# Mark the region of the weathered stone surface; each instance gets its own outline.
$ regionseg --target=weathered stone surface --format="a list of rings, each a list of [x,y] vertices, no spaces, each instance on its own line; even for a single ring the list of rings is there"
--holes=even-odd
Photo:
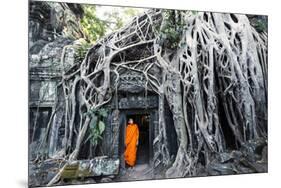
[[[251,140],[248,142],[244,143],[239,151],[238,150],[234,150],[230,152],[226,152],[218,154],[218,158],[211,161],[207,166],[207,174],[210,175],[219,175],[248,173],[263,172],[267,172],[267,144],[262,140]]]
[[[102,157],[95,157],[94,159],[90,160],[79,160],[71,162],[65,167],[61,176],[62,179],[67,179],[91,177],[100,176],[105,176],[114,175],[118,174],[119,170],[119,159],[111,159],[104,156]]]
[[[29,186],[35,187],[33,186],[39,186],[46,185],[58,172],[60,167],[64,165],[65,163],[64,161],[60,160],[47,160],[41,163],[37,163],[29,162]]]
[[[117,176],[119,172],[119,163],[120,163],[119,159],[112,159],[105,156],[101,157],[96,157],[91,160],[80,160],[69,162],[65,167],[61,175],[61,184],[66,180],[70,180],[71,182],[76,180],[80,180],[85,178],[98,177],[102,177],[101,182],[110,182],[113,178]],[[33,163],[29,162],[29,175],[30,179],[29,184],[31,186],[40,186],[45,185],[51,181],[59,171],[64,165],[67,162],[63,160],[48,160],[38,164]],[[92,179],[86,179],[92,183],[96,182]]]
[[[62,52],[64,46],[69,45],[72,43],[72,40],[68,39],[69,38],[60,37],[54,41],[47,44],[40,50],[38,54],[31,54],[30,59],[30,65],[31,67],[42,66],[46,68],[49,67],[53,67],[53,68],[57,67],[59,69],[62,67],[58,67],[56,66],[60,66],[60,60]]]
[[[39,141],[38,139],[43,137],[48,122],[45,117],[40,116],[45,112],[47,108],[51,110],[55,103],[55,98],[54,93],[56,92],[58,83],[61,81],[61,75],[76,63],[75,55],[77,46],[81,45],[83,34],[79,25],[81,19],[83,15],[82,5],[66,3],[44,2],[40,2],[30,1],[29,20],[29,88],[30,123],[29,124],[31,142]],[[35,157],[36,149],[32,149],[30,156]],[[36,133],[34,137],[32,132],[40,129],[41,135]],[[64,64],[61,64],[61,58],[64,51]],[[56,150],[61,149],[54,146],[51,150],[51,155],[55,149]],[[55,116],[56,120],[62,118]]]
[[[29,25],[29,29],[30,47],[32,47],[35,43],[40,40],[47,41],[53,41],[57,36],[62,35],[71,38],[82,38],[83,34],[76,28],[80,28],[75,24],[79,23],[79,19],[83,16],[83,10],[81,6],[82,5],[66,3],[44,2],[40,2],[32,1],[30,3]]]
[[[112,179],[107,177],[103,178],[102,178],[100,182],[103,183],[113,182],[112,181]]]
[[[94,165],[91,167],[92,171],[92,175],[96,176],[105,175],[114,175],[118,174],[119,170],[119,166],[120,162],[119,159],[115,159],[113,160],[108,158],[98,157],[94,158],[96,159],[91,160],[91,164]]]
[[[141,96],[137,96],[133,95],[134,96],[129,96],[125,98],[121,98],[119,101],[119,109],[124,109],[141,108],[145,108],[143,107],[152,108],[157,108],[158,106],[158,97],[156,96],[149,96],[145,98]]]
[[[54,81],[38,81],[34,80],[34,81],[30,83],[30,92],[32,100],[30,101],[30,105],[33,106],[37,106],[40,102],[43,103],[48,103],[53,104],[54,100],[55,100],[55,96],[56,82]]]

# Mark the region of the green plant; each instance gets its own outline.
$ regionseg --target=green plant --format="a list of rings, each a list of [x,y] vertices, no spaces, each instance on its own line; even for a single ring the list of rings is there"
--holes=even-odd
[[[176,18],[175,13],[177,12],[170,10],[165,10],[163,14],[164,23],[166,23],[161,27],[160,32],[160,36],[163,40],[167,41],[166,46],[167,47],[171,48],[169,49],[174,49],[177,47],[178,47],[184,27],[184,26],[181,19],[180,18],[176,19],[175,16]],[[180,14],[180,10],[178,13]]]
[[[94,43],[106,34],[113,32],[122,27],[126,21],[134,16],[138,13],[137,9],[129,8],[125,8],[119,9],[113,8],[110,10],[106,11],[104,7],[102,6],[87,5],[83,5],[84,15],[82,19],[81,18],[81,23],[82,29],[85,35],[85,37],[90,43]],[[102,15],[98,14],[97,14],[101,9],[103,13]]]
[[[257,31],[261,33],[262,32],[267,32],[267,22],[263,20],[257,20],[255,24],[254,23],[254,27],[255,27]]]
[[[83,7],[84,11],[84,15],[82,19],[81,20],[81,25],[84,33],[88,41],[89,41],[92,43],[96,42],[100,37],[104,36],[104,35],[106,31],[106,26],[105,22],[98,18],[96,14],[96,6],[90,5],[84,5]]]
[[[84,40],[81,43],[75,47],[75,60],[78,62],[82,62],[87,52],[90,48],[92,45],[92,44]]]
[[[106,118],[108,114],[106,109],[102,108],[100,109],[93,109],[86,113],[87,116],[88,114],[91,118],[90,125],[90,134],[88,138],[85,140],[89,140],[89,138],[91,143],[94,147],[95,146],[99,143],[97,142],[102,139],[102,135],[105,129],[105,118]]]

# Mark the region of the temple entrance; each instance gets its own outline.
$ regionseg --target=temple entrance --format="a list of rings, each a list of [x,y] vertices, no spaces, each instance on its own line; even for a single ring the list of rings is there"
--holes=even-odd
[[[149,132],[149,125],[150,115],[148,114],[138,114],[136,115],[129,115],[127,116],[127,120],[131,118],[135,121],[133,122],[136,123],[139,129],[139,140],[137,148],[137,159],[136,164],[142,164],[149,163]]]
[[[154,157],[153,148],[153,141],[158,130],[158,96],[153,93],[148,93],[147,97],[139,93],[125,93],[119,92],[118,98],[119,122],[119,131],[118,154],[120,161],[120,165],[121,169],[126,169],[125,166],[124,151],[125,153],[125,143],[126,127],[128,123],[129,118],[132,118],[138,126],[139,130],[139,142],[137,147],[136,166],[140,166],[144,165],[148,167],[151,167],[153,163],[153,155]]]
[[[132,118],[137,125],[138,125],[139,131],[139,142],[137,150],[137,158],[136,165],[141,165],[145,164],[149,165],[152,164],[153,156],[153,147],[154,131],[153,126],[155,122],[155,110],[133,109],[129,110],[122,110],[121,112],[120,137],[120,152],[121,166],[125,168],[124,154],[123,156],[125,149],[125,137],[126,131],[125,133],[126,128],[129,118]]]

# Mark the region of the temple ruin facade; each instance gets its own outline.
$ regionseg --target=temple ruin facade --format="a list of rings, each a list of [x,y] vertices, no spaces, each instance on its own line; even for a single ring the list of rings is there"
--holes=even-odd
[[[126,171],[124,158],[126,126],[129,118],[133,118],[140,131],[139,144],[137,152],[137,165],[145,165],[150,178],[199,176],[260,172],[267,172],[267,68],[266,35],[257,33],[249,23],[248,19],[260,19],[260,17],[217,13],[204,13],[186,18],[188,27],[193,28],[199,22],[197,29],[185,30],[174,28],[177,34],[172,36],[182,48],[174,47],[167,33],[159,34],[157,29],[165,28],[169,24],[161,10],[153,9],[132,19],[131,23],[117,31],[102,38],[90,48],[82,59],[76,55],[84,42],[84,35],[79,25],[84,13],[81,5],[66,3],[40,2],[30,2],[29,23],[29,157],[32,185],[54,185],[57,176],[46,170],[63,164],[66,170],[77,168],[78,174],[61,173],[59,178],[78,177],[83,168],[92,168],[84,177],[96,177],[100,182],[103,177],[119,181]],[[247,62],[248,73],[238,53],[244,50],[239,33],[252,34],[249,46],[257,43],[256,49],[259,53],[250,51]],[[224,39],[214,39],[220,29],[213,31],[215,21],[224,21],[227,32],[222,36],[231,35],[227,39],[232,40],[230,46],[236,50],[231,51]],[[100,120],[106,125],[96,144],[92,144],[91,128],[95,129]],[[234,74],[230,74],[229,62],[237,63]],[[234,24],[239,21],[247,23],[244,29]],[[248,75],[248,80],[243,82],[238,79],[244,79],[243,74]],[[47,159],[53,159],[52,163],[43,163]],[[39,160],[43,166],[40,170],[37,164]],[[245,72],[240,73],[240,64]],[[215,40],[208,45],[209,40]],[[235,31],[239,34],[230,34]],[[198,45],[193,47],[192,42]],[[229,81],[232,76],[236,78]],[[231,25],[235,25],[233,31]],[[182,34],[182,40],[178,34]]]

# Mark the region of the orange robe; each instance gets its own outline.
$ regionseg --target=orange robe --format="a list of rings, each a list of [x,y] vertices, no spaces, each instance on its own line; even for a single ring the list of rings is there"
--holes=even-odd
[[[125,158],[125,162],[130,166],[134,166],[136,162],[137,145],[139,136],[139,130],[137,125],[135,124],[129,124],[126,128],[126,134],[125,145],[126,147],[124,156]]]

